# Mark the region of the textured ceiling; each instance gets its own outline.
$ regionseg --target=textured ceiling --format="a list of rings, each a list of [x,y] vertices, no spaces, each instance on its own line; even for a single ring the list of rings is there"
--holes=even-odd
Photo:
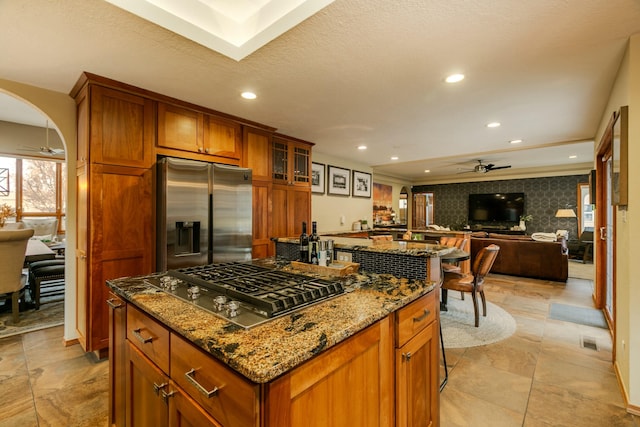
[[[640,0],[544,0],[523,2],[510,0],[408,0],[397,2],[385,0],[338,0],[242,60],[238,62],[100,0],[25,0],[0,2],[0,77],[67,93],[84,70],[275,127],[282,133],[315,142],[314,151],[352,160],[374,167],[374,171],[406,178],[416,183],[428,182],[423,170],[432,169],[429,180],[445,173],[459,177],[460,168],[469,169],[477,158],[500,165],[507,162],[514,167],[490,174],[516,173],[520,170],[559,162],[568,171],[572,162],[584,165],[592,162],[593,140],[604,111],[629,35],[640,32]],[[443,83],[444,77],[453,72],[463,72],[467,78],[454,86]],[[238,97],[245,89],[258,93],[258,99],[250,102]],[[485,125],[492,120],[503,123],[501,127],[489,130]],[[508,140],[522,139],[515,152]],[[579,158],[568,160],[569,151],[575,151]],[[356,149],[361,143],[369,147],[363,152]]]

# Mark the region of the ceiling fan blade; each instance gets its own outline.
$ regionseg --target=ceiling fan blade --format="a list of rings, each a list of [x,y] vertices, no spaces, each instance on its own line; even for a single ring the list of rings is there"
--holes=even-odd
[[[506,166],[493,167],[489,168],[487,166],[487,171],[489,171],[503,169],[511,168],[511,165],[508,165]]]

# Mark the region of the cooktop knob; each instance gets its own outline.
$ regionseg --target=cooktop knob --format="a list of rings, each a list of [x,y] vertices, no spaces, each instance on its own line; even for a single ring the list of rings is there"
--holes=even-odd
[[[230,301],[226,306],[226,311],[228,316],[230,317],[234,317],[238,315],[238,310],[241,304],[237,301]]]
[[[187,291],[188,296],[193,299],[197,299],[200,295],[200,290],[198,286],[197,285],[193,285],[188,288]]]
[[[227,296],[222,295],[214,297],[213,300],[213,305],[215,310],[218,311],[223,311],[225,308],[227,300]]]

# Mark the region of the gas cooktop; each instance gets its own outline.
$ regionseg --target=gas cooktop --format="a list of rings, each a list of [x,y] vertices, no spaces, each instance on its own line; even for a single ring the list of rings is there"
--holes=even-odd
[[[207,310],[220,317],[244,328],[251,328],[272,319],[342,294],[344,290],[341,282],[322,279],[280,271],[246,262],[234,262],[190,267],[169,271],[163,276],[148,280],[149,283],[183,300]]]

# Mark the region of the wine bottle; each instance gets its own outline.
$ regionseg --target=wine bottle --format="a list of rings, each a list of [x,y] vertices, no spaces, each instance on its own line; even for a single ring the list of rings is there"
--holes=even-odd
[[[309,237],[307,234],[307,226],[306,222],[302,222],[302,232],[299,238],[300,244],[300,261],[306,263],[310,263],[309,252]]]
[[[319,237],[317,233],[317,225],[316,221],[312,221],[312,233],[309,237],[309,242],[310,262],[313,264],[318,265],[318,258],[319,256],[318,251],[318,247]]]

